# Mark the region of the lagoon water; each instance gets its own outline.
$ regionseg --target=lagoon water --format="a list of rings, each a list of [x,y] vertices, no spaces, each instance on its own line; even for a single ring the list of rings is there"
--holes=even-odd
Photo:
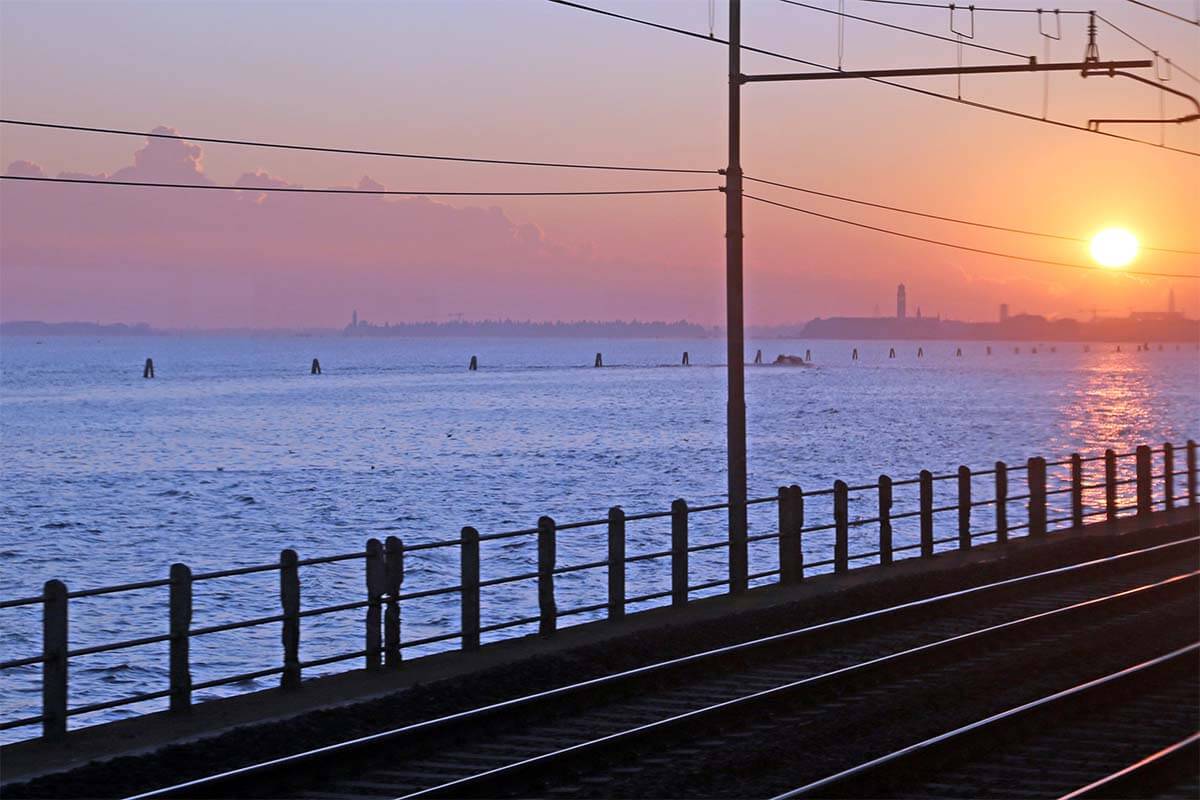
[[[171,562],[183,561],[195,571],[271,562],[288,546],[304,557],[361,550],[367,537],[401,536],[408,543],[455,538],[463,524],[488,532],[533,526],[542,513],[564,522],[602,517],[615,504],[632,513],[666,509],[676,496],[697,504],[720,501],[724,493],[724,346],[720,340],[506,340],[156,336],[148,337],[5,337],[0,343],[0,599],[37,595],[44,579],[61,578],[73,589],[165,577]],[[1018,465],[1031,455],[1055,457],[1200,437],[1200,355],[1192,344],[1137,353],[1132,345],[1057,343],[991,343],[966,343],[959,358],[953,342],[898,342],[896,359],[887,359],[888,342],[764,341],[748,343],[748,355],[813,352],[814,367],[751,367],[747,372],[751,496],[770,496],[781,483],[826,489],[836,477],[852,484],[966,466],[989,468],[997,459]],[[160,589],[71,601],[71,647],[166,632],[166,590]],[[71,700],[74,706],[165,687],[165,644],[72,659]],[[271,626],[195,639],[191,648],[195,682],[279,664],[279,630]],[[196,585],[195,626],[278,613],[278,576],[268,573]],[[302,657],[310,659],[362,648],[361,610],[305,620]],[[304,607],[362,599],[361,560],[304,569]],[[0,609],[0,660],[33,655],[40,649],[40,618],[35,608]],[[0,719],[38,714],[39,668],[34,666],[0,672]],[[457,628],[456,597],[405,603],[405,638],[435,635]],[[410,590],[457,583],[457,550],[432,550],[410,558],[405,586]],[[532,582],[484,591],[484,624],[537,612]],[[530,570],[533,542],[517,538],[484,547],[484,578]],[[560,578],[559,609],[603,601],[603,570]],[[561,534],[561,563],[603,559],[603,528]],[[645,562],[628,575],[631,596],[667,586],[666,562]],[[630,527],[630,553],[664,549],[668,527],[658,521]],[[692,582],[721,578],[725,554],[717,549],[693,557]],[[698,542],[722,535],[720,512],[695,516],[691,537]],[[88,724],[160,707],[161,700],[85,715],[71,724]],[[274,685],[269,677],[197,692],[199,699]],[[773,509],[765,504],[752,517],[752,532],[771,530]],[[754,551],[751,571],[772,569],[772,544]],[[874,498],[864,496],[853,513],[871,517]],[[147,356],[155,358],[156,379],[140,377]],[[8,740],[37,734],[31,727],[5,732]],[[313,357],[319,357],[325,374],[308,375]],[[604,369],[590,366],[596,350],[604,353]],[[465,369],[471,354],[479,356],[479,372]],[[897,508],[915,501],[897,490]],[[693,367],[678,366],[685,349]]]

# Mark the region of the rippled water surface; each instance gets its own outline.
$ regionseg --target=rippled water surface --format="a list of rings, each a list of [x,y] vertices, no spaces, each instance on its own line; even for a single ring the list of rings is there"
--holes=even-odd
[[[196,571],[273,561],[288,546],[303,557],[361,550],[367,537],[400,536],[408,543],[455,538],[463,524],[488,532],[533,526],[543,513],[563,522],[602,517],[612,504],[633,512],[665,510],[676,496],[695,504],[719,501],[724,493],[724,376],[721,341],[448,340],[184,337],[120,338],[14,337],[0,339],[0,599],[36,595],[45,579],[63,579],[71,589],[165,577],[171,562],[184,561]],[[1024,460],[1194,438],[1199,432],[1200,363],[1194,345],[1139,352],[1113,345],[1028,345],[971,343],[955,358],[955,342],[900,343],[896,360],[887,359],[888,343],[762,341],[765,356],[813,350],[814,368],[756,367],[747,370],[751,495],[771,495],[781,483],[824,489],[837,477],[855,485],[887,473],[896,478]],[[71,601],[71,647],[166,632],[166,588]],[[72,659],[73,706],[166,687],[165,644]],[[193,640],[193,678],[198,681],[279,665],[279,629],[271,625]],[[194,626],[279,613],[278,575],[267,573],[196,584]],[[304,568],[302,576],[304,607],[362,599],[362,561]],[[305,620],[302,656],[313,659],[362,648],[361,610]],[[451,595],[404,604],[404,636],[409,640],[457,629],[457,599]],[[40,650],[40,617],[34,608],[0,609],[2,659],[34,655]],[[38,714],[38,666],[0,672],[0,714],[6,719]],[[457,550],[411,553],[405,583],[407,590],[457,584]],[[484,592],[484,624],[536,613],[535,586],[527,582]],[[483,578],[526,572],[535,561],[531,539],[485,544]],[[604,601],[602,569],[559,578],[560,610]],[[603,528],[560,534],[560,564],[603,559]],[[645,562],[629,571],[629,595],[658,591],[670,584],[665,562]],[[666,548],[669,526],[655,521],[629,527],[630,554]],[[723,550],[694,554],[692,583],[723,576]],[[691,536],[696,543],[722,536],[723,517],[716,512],[694,517]],[[200,699],[274,684],[268,677],[196,692]],[[80,717],[80,725],[160,707],[149,702]],[[773,545],[753,551],[751,571],[772,569]],[[765,505],[752,516],[752,529],[769,531],[775,509]],[[145,357],[153,356],[158,378],[140,378]],[[870,517],[875,499],[864,497],[853,513]],[[308,375],[311,358],[320,357],[324,375]],[[470,355],[479,355],[480,371],[465,370]],[[694,366],[677,367],[686,348]],[[600,349],[606,368],[589,366]],[[897,508],[912,500],[897,489]]]

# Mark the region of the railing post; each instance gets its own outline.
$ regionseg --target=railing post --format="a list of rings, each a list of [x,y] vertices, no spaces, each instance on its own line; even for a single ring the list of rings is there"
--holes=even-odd
[[[608,606],[607,613],[609,619],[622,619],[625,614],[625,600],[626,546],[625,513],[619,506],[613,506],[608,513],[608,540],[607,544],[608,558]]]
[[[878,489],[879,511],[879,539],[880,565],[890,565],[893,561],[893,531],[891,519],[891,511],[893,503],[893,493],[892,480],[886,473],[879,476]]]
[[[919,510],[920,528],[920,552],[922,558],[933,557],[933,533],[934,529],[933,510],[933,488],[932,473],[927,470],[921,470],[919,477],[919,498],[920,506]]]
[[[1113,449],[1106,449],[1104,458],[1105,468],[1105,498],[1106,520],[1111,521],[1117,519],[1118,514],[1117,495],[1118,491],[1117,478],[1117,463],[1116,454]]]
[[[284,618],[282,624],[282,640],[284,652],[281,689],[298,689],[301,683],[301,670],[299,653],[300,637],[300,584],[297,552],[291,549],[283,549],[280,555],[280,601]]]
[[[1075,453],[1070,457],[1071,477],[1072,527],[1076,528],[1082,528],[1084,523],[1083,510],[1083,464],[1081,454]]]
[[[43,586],[43,684],[42,723],[43,737],[49,739],[63,737],[66,732],[68,693],[68,591],[64,583],[58,580],[49,580]]]
[[[1137,512],[1139,516],[1152,513],[1152,473],[1151,448],[1146,445],[1141,445],[1136,448],[1135,454],[1136,472],[1137,506]]]
[[[1008,484],[1007,465],[1002,461],[997,461],[994,466],[995,472],[995,515],[996,541],[1002,544],[1007,542],[1008,536],[1007,504],[1008,500]]]
[[[382,544],[375,538],[370,538],[366,545],[365,573],[368,604],[365,619],[365,665],[368,670],[378,670],[381,665],[382,643],[381,631],[382,615],[382,600],[386,587],[386,566],[384,561]]]
[[[844,481],[836,480],[834,484],[834,496],[833,507],[835,527],[834,568],[835,573],[843,573],[848,571],[848,557],[849,547],[848,543],[849,515],[848,487]]]
[[[671,603],[676,606],[685,605],[688,600],[688,505],[683,499],[676,499],[671,505]]]
[[[539,634],[547,635],[556,631],[557,613],[554,591],[554,573],[556,558],[556,523],[550,516],[541,516],[538,522],[538,591],[539,613]]]
[[[1029,503],[1028,508],[1029,536],[1043,536],[1046,532],[1047,511],[1046,506],[1046,464],[1044,459],[1040,457],[1031,457],[1027,462],[1027,472]]]
[[[800,583],[803,579],[804,560],[802,542],[802,531],[804,523],[804,504],[802,491],[798,484],[779,488],[780,562],[780,582],[786,584]]]
[[[384,549],[386,608],[384,612],[384,630],[383,641],[385,666],[398,667],[402,660],[401,637],[401,606],[399,598],[404,577],[404,546],[400,537],[388,536],[385,542]]]
[[[190,708],[192,681],[189,662],[189,632],[192,616],[192,572],[186,564],[174,563],[170,568],[169,601],[169,707],[171,711],[182,711]]]
[[[474,527],[468,526],[461,529],[460,571],[461,575],[461,614],[462,648],[467,651],[479,650],[481,633],[480,588],[480,550],[479,533]]]
[[[1197,493],[1197,443],[1193,440],[1189,439],[1187,443],[1187,475],[1188,505],[1196,505],[1199,501]]]
[[[1164,497],[1165,507],[1168,511],[1174,508],[1174,448],[1171,442],[1166,442],[1163,446],[1164,484]]]
[[[957,473],[958,495],[958,543],[959,549],[971,549],[972,541],[970,529],[972,500],[971,491],[971,470],[966,466],[960,465]]]
[[[737,531],[731,525],[729,532],[729,552],[728,561],[730,594],[743,594],[748,588],[748,547],[746,526],[744,522]],[[730,513],[730,520],[739,516],[731,506]],[[744,507],[740,512],[740,520],[746,520],[746,511]]]

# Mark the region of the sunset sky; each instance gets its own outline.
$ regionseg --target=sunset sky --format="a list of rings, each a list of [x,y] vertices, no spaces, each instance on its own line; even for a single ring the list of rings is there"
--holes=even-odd
[[[143,130],[164,126],[184,134],[423,153],[714,169],[725,166],[726,50],[721,46],[535,0],[359,3],[31,2],[0,3],[0,105],[6,118]],[[713,193],[613,198],[395,198],[291,195],[30,184],[0,183],[0,319],[143,321],[162,327],[341,326],[355,308],[365,319],[398,321],[467,318],[724,320],[723,195]],[[999,115],[858,80],[745,86],[743,163],[746,174],[924,211],[1083,238],[1113,224],[1133,231],[1144,245],[1200,250],[1200,157]],[[1075,317],[1164,308],[1169,287],[1189,315],[1200,313],[1200,283],[1031,264],[941,248],[808,217],[746,200],[747,322],[788,324],[820,315],[892,313],[896,283],[907,283],[910,309],[962,319],[993,319],[1001,301],[1018,311]],[[415,189],[518,191],[719,186],[721,176],[582,172],[290,152],[23,128],[0,125],[0,158],[6,174],[77,174],[133,180]],[[946,241],[1047,259],[1089,264],[1087,245],[940,223],[748,183],[746,191],[804,208]],[[772,0],[745,0],[743,42],[830,65],[838,60],[836,17]],[[1084,126],[1089,117],[1158,116],[1160,92],[1129,81],[1061,73],[1049,78],[1049,116]],[[955,45],[847,20],[844,68],[954,65]],[[1084,0],[1072,8],[1092,8],[1200,76],[1200,29],[1118,0]],[[964,77],[962,97],[1042,115],[1042,75]],[[708,34],[708,0],[596,0],[591,4]],[[1034,15],[976,14],[975,41],[1045,58]],[[844,0],[848,12],[950,35],[945,12]],[[1123,126],[1117,132],[1200,152],[1200,122],[1184,126]],[[1050,59],[1075,62],[1083,56],[1085,17],[1065,17]],[[1199,256],[1144,252],[1131,270],[1200,274]],[[1147,58],[1145,51],[1102,24],[1101,58]],[[798,71],[799,65],[747,53],[745,72]],[[966,64],[1018,63],[1012,57],[964,48]],[[955,95],[956,78],[905,79],[909,84]],[[1200,94],[1200,84],[1175,71],[1167,86]],[[1193,0],[1157,0],[1185,17],[1195,13]],[[717,0],[715,34],[726,36],[726,2]],[[1189,113],[1188,103],[1168,96],[1168,114]],[[835,9],[837,0],[806,0]]]

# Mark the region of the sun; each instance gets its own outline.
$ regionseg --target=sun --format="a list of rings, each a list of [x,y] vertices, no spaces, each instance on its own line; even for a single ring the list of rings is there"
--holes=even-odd
[[[1134,261],[1138,254],[1139,243],[1136,237],[1130,232],[1122,228],[1107,228],[1095,234],[1091,240],[1090,251],[1094,260],[1102,266],[1110,268],[1118,268],[1123,267]]]

